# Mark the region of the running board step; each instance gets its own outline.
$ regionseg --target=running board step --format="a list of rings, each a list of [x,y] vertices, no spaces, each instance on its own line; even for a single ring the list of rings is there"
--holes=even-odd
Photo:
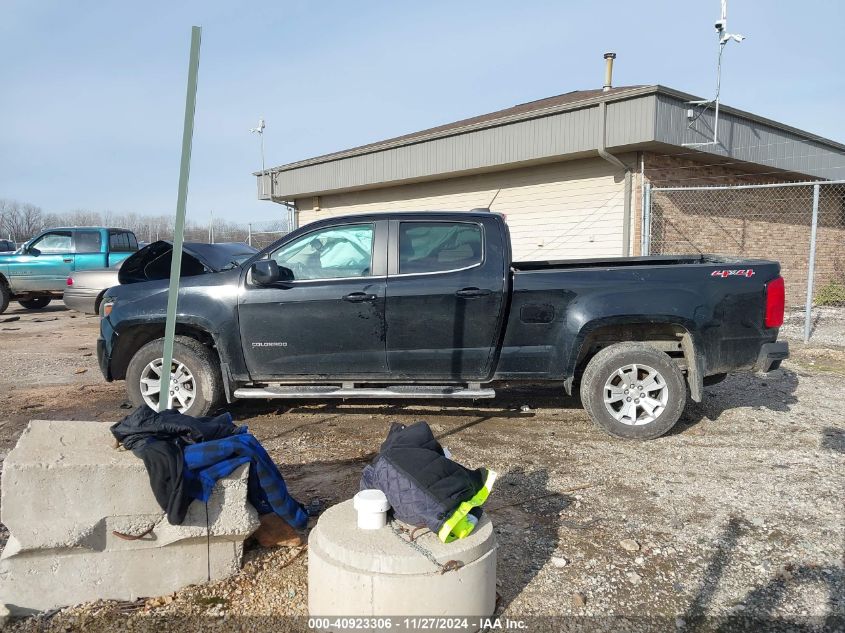
[[[309,398],[378,399],[403,398],[461,399],[482,399],[495,397],[495,390],[482,388],[478,385],[463,386],[402,385],[375,388],[328,385],[277,385],[261,387],[243,387],[235,390],[233,397],[243,399]]]

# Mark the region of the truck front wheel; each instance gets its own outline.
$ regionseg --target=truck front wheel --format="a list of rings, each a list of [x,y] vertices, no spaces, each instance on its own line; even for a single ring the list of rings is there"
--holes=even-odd
[[[684,377],[676,363],[666,354],[642,343],[618,343],[601,350],[589,362],[583,376],[580,389],[583,405],[594,422],[611,435],[627,439],[647,440],[656,438],[668,432],[677,422],[685,406],[687,395]]]
[[[10,301],[10,297],[11,293],[1,277],[0,279],[0,314],[2,314],[7,308]]]
[[[169,390],[172,397],[172,406],[181,413],[193,416],[203,416],[212,411],[220,402],[222,395],[222,381],[218,363],[213,351],[193,338],[178,336],[174,339],[173,360],[171,367]],[[136,406],[146,406],[158,411],[164,339],[158,338],[142,346],[131,359],[126,371],[127,391],[130,398]]]
[[[34,310],[41,309],[45,307],[51,303],[51,297],[36,297],[29,299],[23,300],[19,300],[18,303],[23,307],[27,309]]]

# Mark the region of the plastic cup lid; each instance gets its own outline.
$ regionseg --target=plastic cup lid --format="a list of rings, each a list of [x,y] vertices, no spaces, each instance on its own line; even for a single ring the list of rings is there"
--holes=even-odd
[[[389,510],[390,506],[384,493],[380,490],[374,489],[360,491],[354,496],[353,501],[355,509],[360,512],[380,513]]]

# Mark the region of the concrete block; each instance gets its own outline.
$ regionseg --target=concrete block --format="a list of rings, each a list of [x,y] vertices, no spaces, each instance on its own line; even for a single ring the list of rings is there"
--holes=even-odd
[[[101,551],[108,549],[142,549],[166,545],[180,540],[205,536],[207,524],[212,535],[242,541],[259,526],[257,514],[246,499],[248,470],[244,465],[219,483],[209,500],[206,518],[206,503],[192,502],[182,526],[174,526],[168,522],[153,496],[144,463],[130,452],[116,448],[107,423],[79,421],[50,421],[36,420],[31,422],[4,462],[0,498],[2,521],[17,540],[19,550],[77,548]],[[152,537],[137,541],[124,541],[112,535],[113,530],[126,534],[139,534],[155,525]]]
[[[48,550],[32,551],[3,559],[0,563],[0,602],[5,603],[13,615],[26,615],[55,608],[101,599],[134,600],[141,597],[167,594],[189,585],[228,577],[240,569],[244,544],[228,540],[197,538],[158,548],[102,552],[63,550]]]
[[[240,569],[243,540],[259,526],[257,513],[247,500],[248,465],[242,466],[216,484],[208,503],[192,502],[183,525],[170,525],[154,498],[143,462],[130,452],[116,449],[107,423],[70,421],[32,421],[4,462],[1,493],[2,520],[12,534],[0,557],[0,603],[6,603],[14,615],[98,599],[128,599],[171,592],[189,584],[226,577]],[[125,540],[113,535],[113,531],[138,536],[151,528],[151,532],[138,540]]]
[[[463,565],[459,568],[445,573],[419,550],[404,542],[388,526],[379,530],[359,530],[356,526],[356,514],[351,500],[330,508],[323,514],[309,537],[308,581],[309,585],[308,607],[310,616],[490,616],[495,608],[496,582],[496,543],[492,524],[486,513],[470,537],[444,545],[429,531],[414,541],[442,565],[452,561],[460,561]]]

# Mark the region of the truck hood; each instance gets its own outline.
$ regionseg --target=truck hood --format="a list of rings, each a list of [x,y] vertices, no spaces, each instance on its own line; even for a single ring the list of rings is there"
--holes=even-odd
[[[216,244],[185,242],[183,246],[183,253],[180,276],[185,277],[194,276],[212,272],[218,272],[239,266],[258,251],[252,247],[242,243],[220,243]],[[144,247],[126,259],[121,266],[118,276],[119,284],[127,284],[165,279],[169,279],[173,246],[170,241],[159,240]]]

